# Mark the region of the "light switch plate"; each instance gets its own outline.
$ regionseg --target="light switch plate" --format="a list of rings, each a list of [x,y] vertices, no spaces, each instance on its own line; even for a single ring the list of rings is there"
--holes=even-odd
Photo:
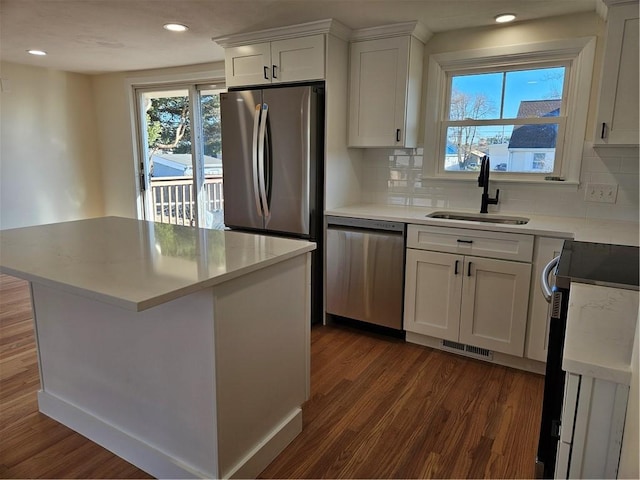
[[[11,91],[11,87],[10,80],[6,78],[0,78],[0,92],[4,93],[8,93]]]
[[[587,201],[605,203],[615,203],[617,198],[618,184],[604,184],[588,183],[585,193],[585,200]]]

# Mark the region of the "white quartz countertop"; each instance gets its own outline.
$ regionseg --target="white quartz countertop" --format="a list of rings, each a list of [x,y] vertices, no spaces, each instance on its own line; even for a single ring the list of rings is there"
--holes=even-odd
[[[201,229],[115,217],[105,217],[0,231],[0,272],[36,282],[136,311],[144,310],[207,287],[213,286],[315,249],[315,244],[307,241],[228,231]]]
[[[454,211],[450,209],[423,207],[368,204],[359,204],[325,211],[325,215],[363,218],[379,220],[397,221],[407,223],[440,226],[530,234],[551,237],[574,239],[579,241],[639,246],[639,224],[635,222],[628,222],[611,220],[533,215],[528,213],[508,212],[502,212],[494,214],[488,213],[486,217],[497,216],[510,216],[525,217],[530,219],[526,225],[511,225],[470,221],[428,218],[427,215],[439,211]],[[477,210],[454,209],[458,212],[477,214]]]
[[[569,307],[563,359],[563,370],[574,373],[628,385],[631,381],[633,344],[638,320],[639,291],[575,283],[570,286]]]

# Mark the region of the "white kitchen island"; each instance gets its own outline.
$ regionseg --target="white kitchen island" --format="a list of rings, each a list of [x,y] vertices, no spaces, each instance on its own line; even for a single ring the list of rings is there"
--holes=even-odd
[[[38,399],[40,411],[66,425],[158,478],[218,478],[255,476],[302,430],[301,405],[309,396],[310,328],[310,253],[316,246],[309,242],[225,231],[198,229],[113,217],[108,217],[0,231],[0,271],[30,281],[41,383]]]

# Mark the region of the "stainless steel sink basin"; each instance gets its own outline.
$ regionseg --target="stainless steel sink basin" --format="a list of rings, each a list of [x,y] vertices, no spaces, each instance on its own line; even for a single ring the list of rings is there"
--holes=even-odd
[[[490,214],[478,214],[459,212],[439,211],[427,215],[428,218],[446,219],[455,220],[460,220],[491,223],[515,225],[523,225],[529,223],[529,218],[521,217],[496,215]]]

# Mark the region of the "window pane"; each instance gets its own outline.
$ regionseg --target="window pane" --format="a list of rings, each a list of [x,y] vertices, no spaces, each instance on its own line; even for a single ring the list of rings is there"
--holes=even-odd
[[[548,68],[506,72],[504,108],[503,118],[525,118],[551,116],[559,116],[559,112],[563,93],[565,67]]]
[[[466,75],[452,76],[451,95],[449,102],[449,120],[517,118],[526,118],[548,116],[553,115],[558,116],[563,93],[565,67],[548,68]],[[504,80],[504,99],[502,90],[503,86]]]
[[[205,228],[224,229],[222,170],[221,134],[220,111],[220,89],[201,89],[200,94],[203,150],[204,154],[204,191],[199,205],[204,212],[204,224]]]
[[[486,74],[465,75],[452,77],[451,95],[449,105],[449,120],[480,119],[496,119],[500,118],[500,106],[501,104],[503,73],[488,73]]]
[[[190,225],[194,224],[192,163],[191,146],[191,133],[189,119],[189,102],[188,89],[164,90],[143,93],[142,98],[144,109],[144,125],[146,141],[144,154],[147,162],[150,181],[153,220],[157,222]]]
[[[456,126],[447,128],[447,143],[444,154],[446,171],[472,171],[479,170],[480,160],[485,154],[490,157],[491,171],[497,171],[517,173],[553,173],[555,156],[558,127],[557,123],[541,124],[482,126]]]

